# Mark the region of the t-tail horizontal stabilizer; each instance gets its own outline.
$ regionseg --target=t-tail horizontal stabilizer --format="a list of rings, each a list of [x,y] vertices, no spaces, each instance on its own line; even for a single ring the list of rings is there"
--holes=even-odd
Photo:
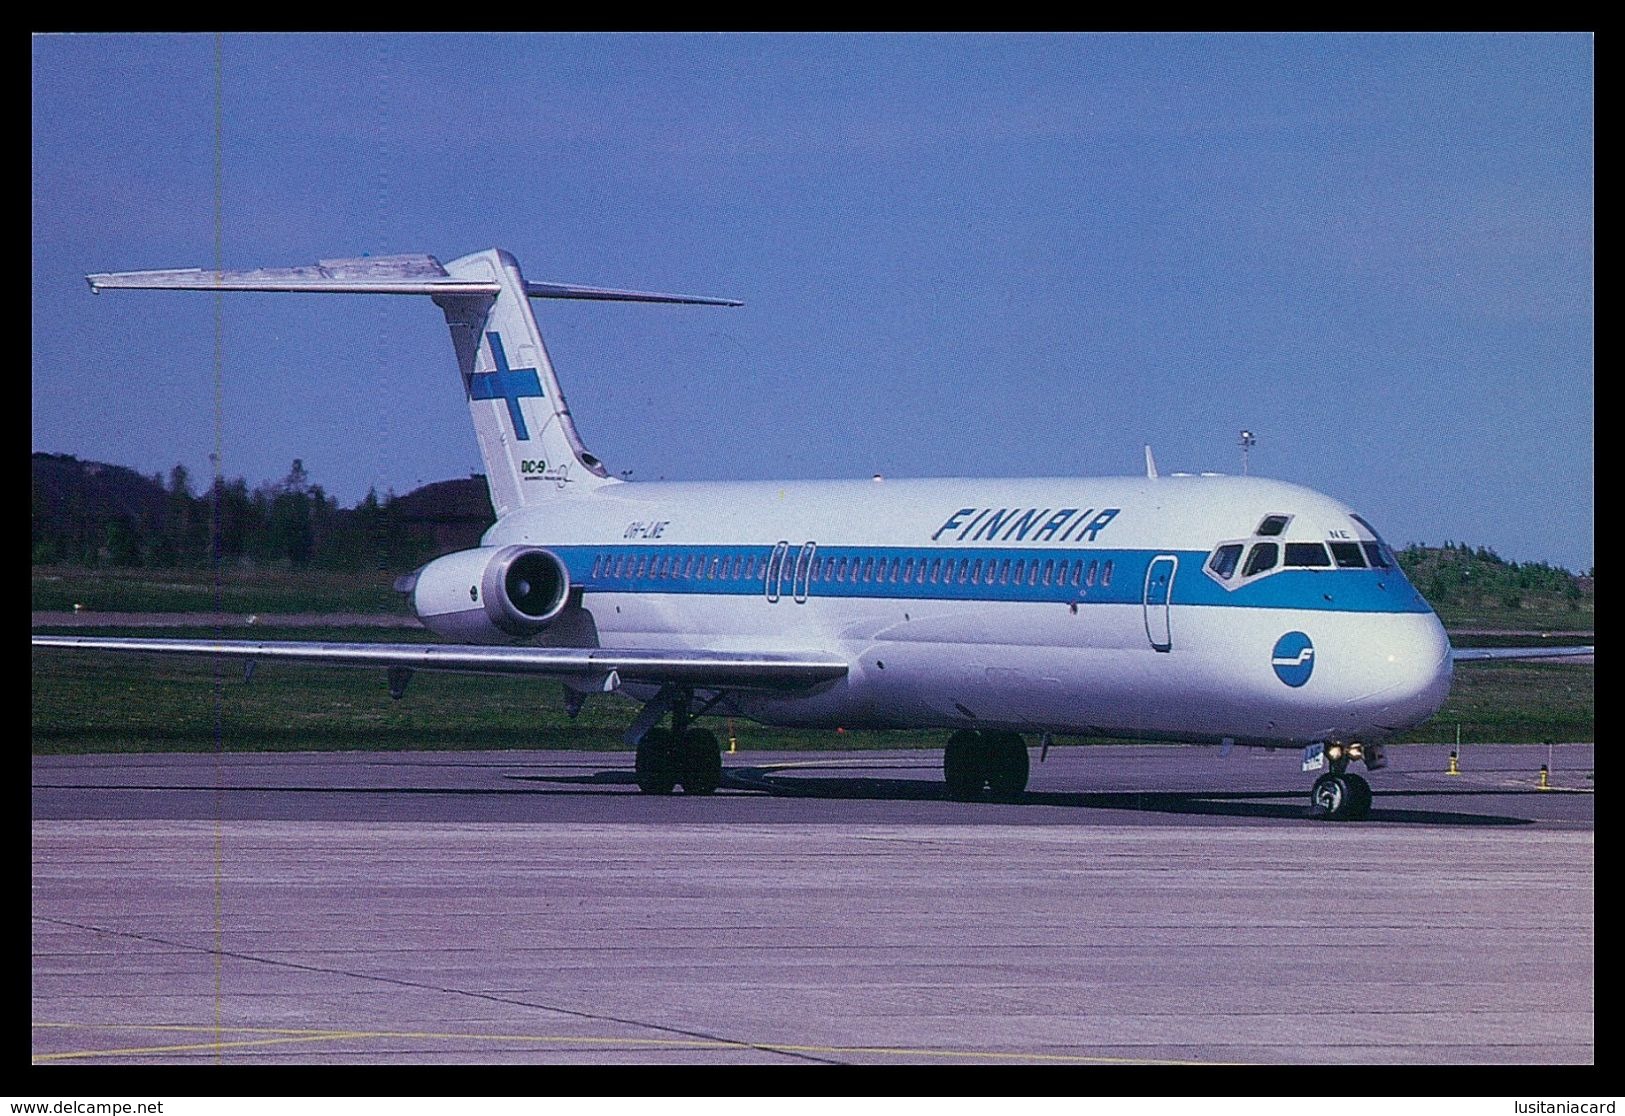
[[[218,270],[191,268],[90,274],[86,278],[93,292],[122,289],[156,289],[214,291],[251,291],[281,293],[343,293],[414,294],[436,296],[495,296],[501,289],[497,282],[453,278],[435,256],[408,254],[321,261],[313,267]],[[527,297],[538,298],[728,306],[743,306],[740,300],[671,293],[628,290],[559,283],[526,281],[524,287]]]
[[[566,492],[591,490],[619,482],[581,442],[527,300],[537,298],[727,306],[743,305],[731,299],[525,281],[512,254],[491,248],[443,264],[430,255],[398,255],[320,261],[316,266],[241,270],[184,269],[91,274],[87,278],[93,292],[118,289],[428,295],[442,310],[450,329],[465,392],[485,466],[493,507],[498,517]]]

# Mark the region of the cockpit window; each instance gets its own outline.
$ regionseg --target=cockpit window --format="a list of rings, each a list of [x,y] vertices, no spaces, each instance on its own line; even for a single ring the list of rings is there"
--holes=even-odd
[[[1220,579],[1228,581],[1234,573],[1244,548],[1243,543],[1225,544],[1217,548],[1208,564],[1208,569]]]
[[[1255,533],[1257,536],[1272,537],[1279,536],[1283,534],[1292,516],[1277,514],[1266,516],[1260,523]]]
[[[1243,577],[1250,577],[1275,567],[1278,561],[1279,551],[1276,543],[1259,543],[1254,545],[1250,553],[1243,573]]]
[[[1289,543],[1285,543],[1285,565],[1289,567],[1330,567],[1332,563],[1324,546],[1320,542],[1308,543]]]
[[[1333,541],[1328,544],[1338,568],[1363,568],[1367,565],[1359,543],[1352,542],[1341,542]]]
[[[1391,550],[1381,536],[1362,516],[1351,514],[1350,518],[1374,537],[1375,542],[1363,542],[1362,547],[1372,567],[1382,569],[1391,568],[1395,563]]]

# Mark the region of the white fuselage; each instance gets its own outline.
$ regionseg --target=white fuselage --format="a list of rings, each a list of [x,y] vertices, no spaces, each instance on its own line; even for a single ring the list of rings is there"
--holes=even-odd
[[[754,483],[614,484],[533,504],[503,517],[485,536],[485,544],[543,546],[564,560],[601,647],[685,650],[835,652],[850,663],[846,678],[801,695],[728,694],[728,709],[773,724],[861,727],[975,727],[1054,733],[1287,743],[1386,735],[1434,714],[1448,691],[1452,661],[1444,630],[1367,525],[1338,502],[1301,487],[1255,478],[1175,477]],[[1362,565],[1276,568],[1248,577],[1220,577],[1206,568],[1216,547],[1230,539],[1247,549],[1262,541],[1302,556],[1331,541],[1364,548]],[[1285,519],[1280,535],[1255,534],[1270,516]]]

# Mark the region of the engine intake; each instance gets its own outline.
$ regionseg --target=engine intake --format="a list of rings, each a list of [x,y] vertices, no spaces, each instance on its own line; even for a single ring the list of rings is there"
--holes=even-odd
[[[565,564],[552,552],[536,546],[480,547],[443,556],[418,570],[411,590],[413,607],[422,623],[436,634],[465,643],[506,643],[536,635],[558,617],[568,603],[570,580]]]

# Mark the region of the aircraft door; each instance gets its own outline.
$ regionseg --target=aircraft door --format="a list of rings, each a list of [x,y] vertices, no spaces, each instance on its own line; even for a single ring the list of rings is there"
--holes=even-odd
[[[802,545],[795,562],[792,580],[792,593],[796,603],[806,603],[817,546],[815,542],[809,541]]]
[[[784,561],[789,544],[786,540],[781,540],[775,545],[767,565],[764,586],[766,598],[769,603],[777,603],[780,598],[781,577],[784,571]]]
[[[1147,634],[1153,649],[1159,652],[1171,651],[1171,637],[1169,613],[1172,586],[1178,562],[1177,556],[1159,555],[1151,562],[1147,572],[1144,591],[1144,615]]]

